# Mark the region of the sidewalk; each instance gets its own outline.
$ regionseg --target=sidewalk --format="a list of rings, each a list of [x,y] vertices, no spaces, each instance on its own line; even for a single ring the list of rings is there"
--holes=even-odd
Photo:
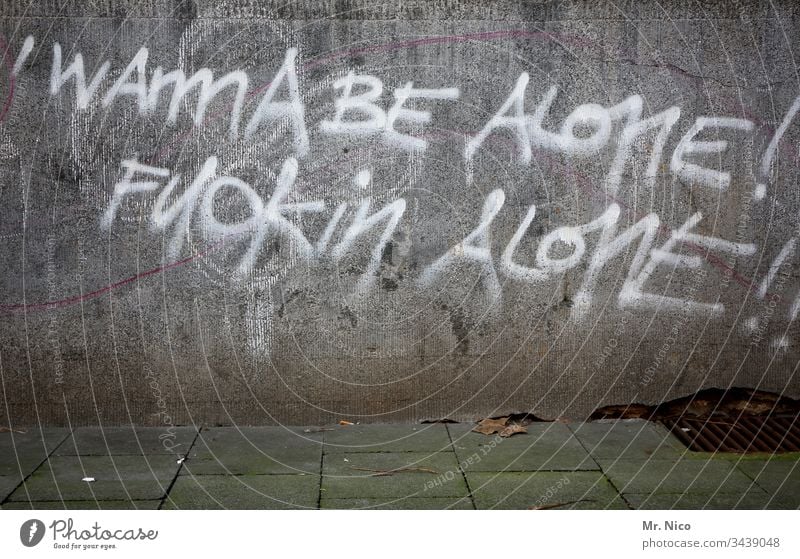
[[[295,428],[276,427],[128,428],[28,429],[26,433],[0,433],[0,501],[3,509],[109,509],[274,508],[529,509],[795,509],[800,507],[800,453],[771,456],[696,453],[689,451],[659,424],[637,420],[587,423],[532,423],[527,432],[504,439],[470,432],[471,424],[371,425]]]

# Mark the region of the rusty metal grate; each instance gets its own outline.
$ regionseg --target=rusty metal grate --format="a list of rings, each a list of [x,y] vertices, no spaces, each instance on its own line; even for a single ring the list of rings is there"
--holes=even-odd
[[[759,452],[800,452],[800,416],[794,416],[745,416],[735,419],[714,417],[704,418],[683,417],[676,419],[661,419],[665,426],[692,451],[709,452],[734,452],[738,453]]]

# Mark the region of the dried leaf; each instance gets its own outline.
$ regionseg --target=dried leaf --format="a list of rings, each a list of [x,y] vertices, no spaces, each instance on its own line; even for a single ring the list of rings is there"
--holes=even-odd
[[[354,423],[346,420],[341,420],[337,423],[340,425],[345,426],[349,426],[354,425]]]
[[[498,419],[487,418],[480,421],[471,431],[486,435],[490,435],[502,431],[506,426],[509,417],[496,418]]]
[[[519,424],[525,426],[529,425],[532,423],[548,422],[547,421],[531,413],[525,412],[523,413],[513,413],[508,416],[509,422]]]
[[[499,434],[501,437],[506,438],[510,437],[515,434],[522,433],[527,433],[526,427],[516,424],[510,424],[500,431]]]

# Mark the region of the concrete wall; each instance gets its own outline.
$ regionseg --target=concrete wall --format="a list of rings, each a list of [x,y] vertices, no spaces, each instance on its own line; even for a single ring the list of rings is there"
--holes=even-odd
[[[17,1],[0,5],[4,57],[0,77],[0,256],[1,423],[237,423],[419,420],[444,417],[460,419],[527,410],[544,417],[582,417],[604,404],[661,401],[708,387],[744,386],[800,396],[798,377],[798,148],[800,140],[797,7],[794,2],[536,2],[402,2],[106,1]]]

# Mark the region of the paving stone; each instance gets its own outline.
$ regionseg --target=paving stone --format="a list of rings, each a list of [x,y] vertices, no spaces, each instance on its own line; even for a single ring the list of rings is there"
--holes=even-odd
[[[636,509],[659,510],[749,510],[780,509],[788,508],[780,501],[758,487],[741,494],[701,494],[697,493],[669,494],[664,493],[648,494],[624,494],[625,499]]]
[[[407,425],[370,425],[335,426],[333,430],[324,432],[325,454],[342,453],[375,452],[434,452],[451,450],[450,441],[445,425],[441,424]]]
[[[0,476],[9,476],[25,477],[38,467],[59,445],[69,434],[69,430],[54,428],[26,428],[24,433],[14,432],[0,433]]]
[[[76,455],[86,456],[123,455],[187,454],[198,431],[193,427],[126,427],[88,427],[76,429],[70,437],[53,453],[57,456]]]
[[[457,462],[455,454],[450,452],[427,453],[399,452],[397,453],[361,453],[325,455],[323,465],[322,494],[324,499],[358,498],[376,498],[385,500],[407,497],[464,497],[468,495],[467,488]],[[424,471],[398,471],[390,475],[379,475],[381,472],[415,468]]]
[[[167,509],[288,509],[297,508],[317,508],[319,492],[319,477],[312,475],[259,475],[237,476],[222,475],[180,476],[172,488],[162,508]]]
[[[213,428],[202,431],[195,444],[182,472],[187,475],[225,474],[234,475],[279,474],[319,474],[322,451],[322,432],[306,433],[304,428],[263,427],[241,428],[231,427],[229,428]]]
[[[736,469],[732,463],[726,460],[712,460],[708,461],[690,460],[667,461],[663,460],[651,460],[649,461],[617,461],[610,467],[604,468],[604,472],[620,492],[641,494],[660,493],[670,493],[674,494],[688,492],[703,494],[727,493],[740,494],[754,489],[755,483],[740,471]]]
[[[15,488],[19,485],[22,480],[19,476],[0,476],[0,503],[9,495],[13,492]]]
[[[138,510],[157,510],[162,500],[131,501],[117,500],[112,501],[46,501],[24,502],[10,502],[3,505],[1,509],[8,510]]]
[[[90,500],[142,500],[159,499],[163,497],[168,486],[177,473],[179,466],[173,456],[163,455],[153,456],[89,456],[85,457],[69,456],[53,457],[38,469],[10,496],[9,500],[16,501]],[[81,481],[83,477],[94,477],[96,482],[87,482]]]
[[[743,472],[759,486],[774,496],[784,507],[793,509],[800,508],[800,462],[785,460],[777,457],[769,460],[755,461],[741,461],[736,463],[737,469]]]
[[[574,472],[505,472],[501,473],[473,472],[466,475],[477,509],[526,509],[537,506],[544,507],[559,505],[553,510],[568,509],[628,509],[626,504],[601,472],[584,471]]]
[[[583,447],[563,423],[533,423],[527,427],[528,433],[515,435],[505,439],[497,435],[485,435],[472,432],[472,425],[448,425],[455,451],[464,472],[497,471],[583,470],[598,470],[599,466],[591,458]]]
[[[618,460],[675,460],[682,457],[690,457],[693,453],[689,450],[662,425],[643,420],[621,420],[623,421],[576,423],[567,425],[595,460],[604,468]]]
[[[347,509],[410,510],[474,510],[471,500],[467,497],[464,498],[412,498],[390,499],[322,499],[320,509]]]

